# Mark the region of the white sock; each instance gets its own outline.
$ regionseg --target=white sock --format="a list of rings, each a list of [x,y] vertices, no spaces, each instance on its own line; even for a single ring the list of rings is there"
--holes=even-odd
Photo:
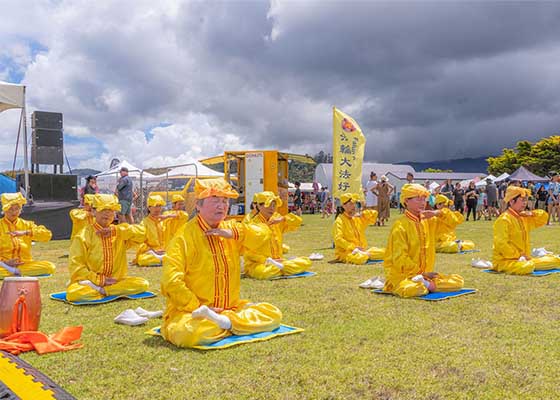
[[[104,296],[106,296],[106,292],[105,289],[95,284],[89,280],[85,280],[77,282],[82,285],[86,285],[92,288],[97,291]]]
[[[203,305],[198,308],[192,312],[192,318],[204,318],[210,320],[214,322],[221,328],[227,330],[231,329],[231,320],[227,316],[218,314],[205,305]]]
[[[429,288],[430,282],[425,279],[424,278],[422,275],[418,275],[414,277],[411,280],[415,282],[421,282],[428,290]]]
[[[283,264],[271,258],[267,258],[266,263],[271,264],[282,270],[284,268]]]
[[[0,262],[0,266],[15,276],[20,276],[21,274],[20,270],[18,268],[9,266],[3,262]]]

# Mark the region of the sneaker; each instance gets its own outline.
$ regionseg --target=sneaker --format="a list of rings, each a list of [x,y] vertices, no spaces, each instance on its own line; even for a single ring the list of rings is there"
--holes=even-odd
[[[473,258],[471,264],[472,267],[477,268],[485,269],[492,268],[493,264],[489,261],[476,258],[478,259],[475,259]]]
[[[369,289],[381,289],[384,287],[384,283],[380,278],[376,276],[365,281],[360,284],[359,285],[360,288]]]
[[[114,320],[114,322],[126,325],[133,326],[141,325],[147,322],[148,318],[140,316],[134,311],[131,309],[127,309],[117,316]]]
[[[134,310],[136,314],[142,317],[150,319],[153,318],[158,318],[162,317],[163,313],[164,312],[160,310],[158,311],[148,311],[140,307],[139,307]]]
[[[544,256],[553,254],[552,252],[548,251],[544,248],[536,248],[532,249],[531,255],[536,258],[542,257]]]
[[[322,254],[318,253],[312,253],[308,258],[311,260],[315,261],[316,260],[321,260],[325,257]]]

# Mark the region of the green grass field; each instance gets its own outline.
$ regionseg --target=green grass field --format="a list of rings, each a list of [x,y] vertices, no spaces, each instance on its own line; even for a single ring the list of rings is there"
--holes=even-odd
[[[284,314],[284,323],[304,328],[305,332],[268,341],[207,352],[175,348],[160,338],[144,335],[147,329],[160,324],[160,320],[151,320],[143,327],[131,327],[114,324],[113,318],[126,308],[163,309],[164,297],[134,301],[118,301],[98,306],[71,306],[48,299],[48,293],[63,290],[68,279],[67,257],[68,240],[34,246],[34,258],[54,261],[59,269],[54,277],[41,280],[43,304],[41,332],[52,333],[65,326],[83,325],[82,349],[40,356],[28,352],[21,357],[49,376],[78,399],[454,399],[558,399],[558,373],[560,365],[560,312],[558,291],[560,274],[539,278],[485,274],[469,266],[472,257],[491,258],[492,222],[465,222],[458,230],[458,238],[473,239],[481,253],[462,255],[437,255],[436,269],[444,273],[461,273],[465,278],[465,286],[478,288],[477,294],[439,302],[431,302],[376,295],[357,287],[359,283],[374,275],[383,275],[381,266],[359,266],[326,263],[333,258],[330,233],[331,222],[312,215],[304,217],[304,226],[297,232],[285,236],[293,255],[308,255],[312,252],[323,252],[325,260],[312,264],[317,276],[310,278],[262,282],[242,279],[242,296],[253,301],[267,301],[280,307]],[[559,252],[560,225],[534,230],[531,245]],[[160,269],[131,268],[130,274],[148,277],[152,290],[159,293]],[[369,244],[385,246],[390,227],[370,227],[367,231]]]

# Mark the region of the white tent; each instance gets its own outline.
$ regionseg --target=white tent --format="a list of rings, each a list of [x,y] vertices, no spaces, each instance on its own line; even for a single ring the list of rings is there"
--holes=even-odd
[[[382,175],[386,175],[390,172],[401,172],[406,173],[410,172],[415,174],[415,171],[410,165],[374,163],[362,163],[362,186],[365,187],[371,172],[375,172],[379,179]],[[314,180],[324,187],[331,187],[332,183],[332,175],[333,167],[332,163],[321,163],[316,166],[314,176]]]
[[[300,188],[301,191],[304,192],[312,192],[314,191],[313,184],[314,183],[308,182],[302,182]],[[296,188],[295,189],[295,184],[290,182],[289,185],[289,192],[291,193],[295,192]]]
[[[154,176],[147,179],[165,179],[166,177],[183,176],[189,176],[212,177],[223,177],[224,174],[211,169],[196,160],[188,165],[181,166],[171,169],[166,173]],[[143,175],[146,176],[146,173]]]
[[[15,108],[23,108],[25,104],[25,89],[24,85],[14,84],[0,81],[0,112],[8,109]]]
[[[495,179],[495,182],[500,182],[504,180],[510,176],[508,173],[504,173],[500,175]]]
[[[475,183],[475,187],[479,188],[480,187],[486,187],[487,184],[486,180],[489,179],[493,182],[494,182],[498,179],[496,177],[491,174],[487,176],[482,178],[481,179],[479,182]]]

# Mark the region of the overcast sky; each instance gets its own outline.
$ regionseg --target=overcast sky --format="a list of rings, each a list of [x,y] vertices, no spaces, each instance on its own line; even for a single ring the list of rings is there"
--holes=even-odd
[[[534,141],[559,131],[560,101],[560,2],[440,2],[258,1],[46,1],[0,0],[0,80],[27,84],[29,113],[35,109],[64,113],[65,150],[72,167],[106,169],[112,158],[126,159],[140,167],[154,167],[186,162],[230,150],[270,148],[309,154],[332,149],[332,105],[355,117],[367,138],[365,160],[378,162],[425,161],[496,154],[522,139]],[[10,110],[0,114],[0,169],[11,168],[20,111]]]

